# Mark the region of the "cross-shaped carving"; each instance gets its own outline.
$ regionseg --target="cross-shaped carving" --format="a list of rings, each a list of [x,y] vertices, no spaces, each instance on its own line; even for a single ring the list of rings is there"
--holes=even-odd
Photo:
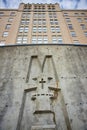
[[[41,81],[38,82],[42,84],[42,90],[43,88],[43,84],[47,82],[43,80],[43,79],[42,77]]]

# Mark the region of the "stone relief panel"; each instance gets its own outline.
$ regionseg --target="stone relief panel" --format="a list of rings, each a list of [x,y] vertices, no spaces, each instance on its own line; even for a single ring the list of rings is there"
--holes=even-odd
[[[17,128],[16,130],[71,130],[71,129],[70,125],[66,108],[61,90],[59,87],[58,82],[58,78],[56,68],[53,59],[52,55],[46,55],[43,60],[43,61],[42,65],[41,63],[38,56],[36,54],[35,56],[31,56],[30,63],[29,61],[29,66],[26,79],[26,83],[28,84],[28,88],[24,90],[24,94],[23,96],[21,108],[20,110],[18,123]]]

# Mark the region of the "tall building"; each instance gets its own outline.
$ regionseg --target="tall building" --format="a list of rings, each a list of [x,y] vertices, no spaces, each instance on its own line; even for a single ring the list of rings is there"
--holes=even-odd
[[[25,4],[21,3],[18,10],[14,9],[0,9],[0,45],[0,130],[87,130],[87,10],[61,10],[58,4]]]
[[[47,43],[54,44],[86,44],[87,42],[87,10],[67,10],[61,9],[57,3],[55,4],[25,4],[21,3],[18,9],[0,9],[0,44],[24,44],[49,44]]]

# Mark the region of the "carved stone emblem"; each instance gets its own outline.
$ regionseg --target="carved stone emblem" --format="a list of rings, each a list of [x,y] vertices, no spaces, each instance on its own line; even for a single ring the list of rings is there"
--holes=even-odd
[[[64,102],[60,89],[58,85],[58,78],[55,65],[53,59],[54,58],[50,55],[46,55],[48,56],[45,56],[43,61],[41,65],[41,63],[38,57],[39,56],[32,56],[30,60],[29,65],[26,81],[27,85],[28,83],[28,88],[24,90],[24,94],[22,104],[20,113],[19,118],[18,127],[17,125],[17,130],[71,130],[70,125],[69,127],[68,117],[66,120],[65,116],[65,112],[67,113],[66,109],[63,102]],[[64,109],[64,110],[62,109],[63,107]],[[63,122],[63,127],[62,125]]]

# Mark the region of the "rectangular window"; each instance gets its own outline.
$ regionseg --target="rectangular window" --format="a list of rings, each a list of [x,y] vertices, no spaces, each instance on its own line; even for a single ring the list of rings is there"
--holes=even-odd
[[[87,18],[84,18],[85,22],[87,22]]]
[[[62,43],[63,41],[62,37],[60,35],[58,38],[58,43]]]
[[[84,34],[87,38],[87,32],[84,32]]]
[[[73,31],[71,32],[70,33],[72,37],[76,37],[76,33]]]
[[[68,27],[71,31],[73,28],[72,24],[68,24]]]
[[[43,37],[43,43],[47,44],[48,43],[48,39],[45,35],[45,37]]]
[[[47,32],[47,28],[45,27],[43,27],[43,31],[44,33]]]
[[[58,26],[57,25],[55,29],[57,33],[60,33],[60,27]]]
[[[79,16],[79,14],[77,13],[75,13],[75,16]]]
[[[11,12],[10,16],[14,16],[15,14],[15,12]]]
[[[37,32],[37,27],[33,27],[33,32]]]
[[[10,18],[9,17],[8,22],[12,22],[13,20],[13,18]]]
[[[21,20],[21,24],[24,25],[25,24],[25,20]]]
[[[27,37],[23,37],[22,42],[23,44],[27,44]]]
[[[0,46],[1,46],[5,45],[5,41],[3,40],[1,41],[0,42]]]
[[[20,27],[19,30],[20,33],[24,31],[24,27]]]
[[[74,40],[74,42],[75,44],[79,44],[79,41],[78,40]]]
[[[32,37],[32,44],[37,44],[37,38],[36,37]]]
[[[0,12],[0,16],[3,16],[4,14],[4,12]]]
[[[3,35],[3,37],[7,37],[8,36],[8,32],[4,32]]]
[[[68,22],[71,22],[70,18],[66,18],[67,23]]]
[[[19,44],[27,44],[27,37],[25,36],[18,36],[16,43]]]
[[[68,13],[64,13],[64,16],[68,16]]]
[[[86,13],[81,13],[82,16],[86,15],[84,14]]]
[[[27,33],[29,29],[30,28],[26,27],[24,28],[24,32],[26,32]]]
[[[52,37],[52,43],[57,43],[57,38],[56,37]]]
[[[38,37],[38,41],[37,39],[38,44],[42,44],[42,37]]]
[[[78,22],[82,22],[82,19],[81,18],[77,18]]]
[[[12,24],[7,24],[5,28],[6,29],[10,29],[11,25]]]
[[[18,36],[16,43],[19,44],[23,43],[22,42],[22,36]]]
[[[81,24],[80,27],[81,25],[82,30],[86,29],[86,28],[85,24]]]
[[[40,27],[36,28],[38,29],[38,32],[42,32],[42,28]]]

